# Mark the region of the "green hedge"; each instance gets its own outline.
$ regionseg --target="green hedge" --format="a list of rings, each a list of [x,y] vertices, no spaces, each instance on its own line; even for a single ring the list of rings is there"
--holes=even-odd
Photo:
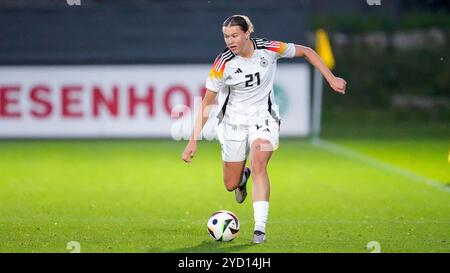
[[[450,99],[450,48],[446,48],[430,50],[426,49],[419,50],[399,51],[390,50],[382,51],[371,51],[366,48],[359,48],[355,47],[336,54],[336,66],[333,72],[347,80],[347,95],[341,97],[333,92],[327,84],[323,102],[330,107],[359,109],[363,110],[368,108],[381,109],[389,109],[397,113],[399,117],[411,115],[424,115],[434,119],[439,118],[450,118],[450,107],[435,109],[403,109],[394,107],[391,103],[393,95],[401,95],[443,98]]]
[[[393,95],[403,95],[450,99],[450,48],[448,44],[438,47],[402,50],[396,49],[389,45],[386,49],[371,48],[366,45],[350,42],[346,47],[334,47],[336,63],[334,73],[346,79],[348,83],[348,92],[346,96],[335,95],[327,85],[323,103],[333,111],[343,111],[347,108],[364,110],[371,109],[377,109],[381,111],[391,111],[393,116],[400,119],[414,117],[450,120],[450,107],[441,107],[437,109],[409,109],[394,107],[391,102]],[[320,26],[325,28],[332,37],[335,32],[345,33],[351,41],[358,35],[375,31],[383,31],[391,38],[393,33],[398,31],[417,28],[427,28],[435,26],[444,31],[449,41],[450,18],[449,13],[441,12],[433,14],[404,14],[401,21],[384,15],[358,16],[316,17],[311,19],[311,25],[314,29]]]
[[[330,16],[311,16],[309,19],[309,25],[311,29],[324,28],[332,32],[342,32],[350,34],[378,31],[382,31],[390,33],[394,31],[422,28],[437,27],[445,29],[450,29],[450,13],[445,11],[439,11],[434,13],[425,13],[413,12],[400,14],[398,17],[381,13],[377,13],[365,15],[357,15],[353,14]]]

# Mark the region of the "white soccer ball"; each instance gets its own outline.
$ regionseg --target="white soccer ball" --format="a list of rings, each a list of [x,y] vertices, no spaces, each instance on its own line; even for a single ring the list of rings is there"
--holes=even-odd
[[[224,210],[219,210],[221,211],[214,212],[209,219],[207,225],[209,234],[214,240],[219,241],[230,241],[236,238],[238,234],[239,230],[239,221],[237,216],[232,212]]]

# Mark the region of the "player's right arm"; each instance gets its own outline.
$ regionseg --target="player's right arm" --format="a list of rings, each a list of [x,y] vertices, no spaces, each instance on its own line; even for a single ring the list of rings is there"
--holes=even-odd
[[[208,76],[206,83],[206,92],[204,97],[202,101],[201,107],[197,116],[194,126],[193,132],[187,145],[183,153],[182,158],[186,163],[190,163],[195,154],[196,150],[196,141],[200,134],[203,127],[208,119],[211,106],[215,101],[218,92],[223,89],[224,85],[224,74],[225,68],[227,61],[231,59],[233,55],[229,49],[225,49],[215,60]]]
[[[201,104],[195,123],[194,128],[189,141],[182,155],[182,159],[187,163],[190,163],[195,154],[196,150],[196,142],[200,134],[202,129],[207,121],[209,116],[209,112],[212,104],[214,104],[217,93],[210,90],[206,88],[206,92]]]

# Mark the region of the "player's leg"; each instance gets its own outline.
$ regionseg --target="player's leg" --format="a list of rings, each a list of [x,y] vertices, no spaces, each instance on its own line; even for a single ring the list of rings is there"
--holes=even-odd
[[[270,186],[268,174],[267,170],[267,166],[273,151],[272,145],[269,140],[259,138],[252,142],[250,150],[251,167],[254,187],[252,193],[254,201],[269,201],[270,193]]]
[[[235,195],[237,203],[242,203],[247,196],[246,185],[250,175],[250,169],[245,167],[246,160],[248,152],[247,132],[244,130],[240,130],[226,124],[222,124],[219,128],[218,133],[222,148],[223,170],[223,178],[225,186],[228,191],[235,191]]]
[[[248,180],[250,176],[250,169],[245,166],[246,161],[236,162],[227,162],[223,161],[223,177],[225,186],[228,191],[235,191],[235,198],[238,203],[242,203],[245,199],[247,195],[246,185]]]
[[[244,160],[245,161],[233,162],[229,162],[223,161],[223,178],[226,189],[231,192],[238,188],[241,182],[243,174],[246,161]]]
[[[253,191],[253,204],[254,210],[255,228],[253,240],[256,243],[260,243],[265,242],[266,224],[268,217],[269,210],[270,184],[267,167],[273,151],[277,149],[278,141],[279,124],[274,120],[266,120],[250,132],[250,163],[252,171]]]
[[[250,153],[252,174],[253,188],[252,195],[253,199],[254,215],[255,224],[254,229],[254,243],[260,243],[265,241],[266,224],[268,217],[269,209],[270,187],[270,183],[267,170],[267,166],[272,154],[272,145],[269,140],[258,138],[251,143]]]

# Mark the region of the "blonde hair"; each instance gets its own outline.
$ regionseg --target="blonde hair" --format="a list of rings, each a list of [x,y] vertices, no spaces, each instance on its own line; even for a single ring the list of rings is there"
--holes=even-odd
[[[226,19],[223,24],[224,27],[236,26],[240,26],[240,27],[242,31],[251,33],[254,32],[254,27],[248,16],[242,15],[233,15]]]

